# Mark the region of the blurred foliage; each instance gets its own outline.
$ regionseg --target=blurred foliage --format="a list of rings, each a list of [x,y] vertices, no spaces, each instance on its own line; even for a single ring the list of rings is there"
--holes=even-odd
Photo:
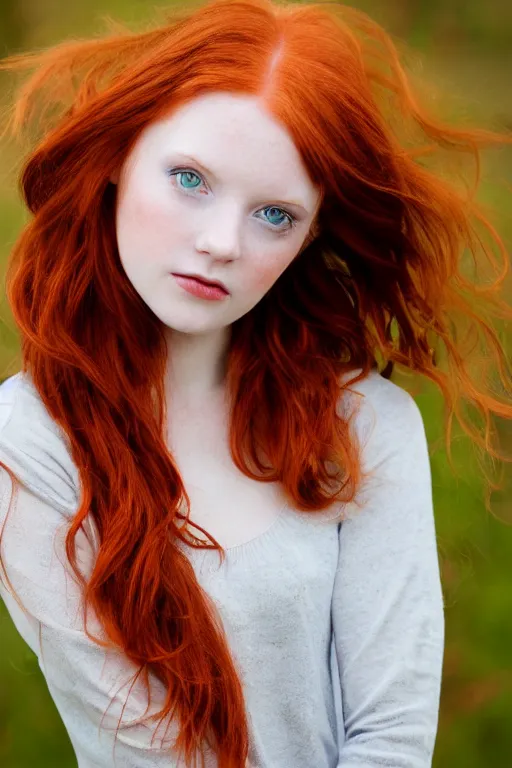
[[[418,382],[417,402],[423,414],[430,444],[435,508],[446,608],[446,649],[439,731],[434,762],[435,768],[509,768],[512,763],[512,590],[510,586],[510,564],[512,560],[512,478],[508,467],[505,488],[493,496],[494,517],[484,510],[481,474],[470,443],[460,434],[453,445],[458,471],[455,477],[448,467],[441,440],[442,404],[438,393],[429,382]],[[356,0],[351,4],[369,13],[390,31],[421,51],[424,73],[447,93],[451,120],[470,118],[489,127],[512,126],[511,80],[512,64],[512,3],[508,0],[392,0]],[[5,768],[71,768],[76,766],[73,750],[40,671],[37,660],[18,635],[4,607],[0,603],[0,764]],[[131,24],[149,21],[154,7],[141,0],[90,0],[73,4],[62,0],[0,0],[0,56],[105,31],[102,17],[109,15]],[[0,146],[0,262],[3,276],[6,258],[27,216],[16,193],[18,161],[15,148]],[[512,240],[512,218],[510,214],[511,151],[499,150],[484,158],[485,177],[480,194],[482,201],[496,210],[496,225],[509,244]],[[1,380],[19,369],[19,341],[3,294],[0,319]],[[512,425],[506,422],[498,425],[504,446],[512,447]],[[5,98],[13,87],[3,78],[0,83]],[[511,350],[510,329],[503,329],[504,344]],[[161,4],[157,7],[161,12],[169,5]]]

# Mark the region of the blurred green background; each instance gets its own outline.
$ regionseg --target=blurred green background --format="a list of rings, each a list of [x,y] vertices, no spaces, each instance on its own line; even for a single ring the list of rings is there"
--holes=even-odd
[[[442,402],[432,385],[418,381],[417,401],[422,411],[432,451],[432,467],[437,527],[446,607],[446,647],[440,721],[434,763],[435,768],[510,768],[512,764],[512,526],[512,468],[507,466],[504,489],[492,496],[495,518],[484,509],[482,476],[468,441],[458,434],[453,447],[458,471],[453,476],[440,442]],[[450,96],[448,116],[496,128],[512,126],[512,0],[357,0],[351,5],[366,11],[398,37],[415,47],[420,52],[424,74]],[[0,765],[4,768],[71,768],[77,765],[70,743],[41,675],[36,659],[18,635],[0,602]],[[151,20],[155,6],[139,0],[84,0],[73,3],[62,0],[0,0],[0,56],[105,31],[102,16],[109,15],[131,24]],[[512,149],[486,152],[480,199],[496,211],[495,222],[509,247],[512,240],[512,218],[511,213]],[[7,256],[26,218],[17,191],[17,150],[6,143],[0,147],[0,262],[3,279]],[[19,341],[2,291],[0,317],[0,380],[19,370]],[[512,449],[512,424],[498,424],[505,448]],[[2,101],[12,89],[12,82],[4,76],[0,80]],[[510,328],[500,328],[510,353]],[[511,281],[507,292],[512,303]]]

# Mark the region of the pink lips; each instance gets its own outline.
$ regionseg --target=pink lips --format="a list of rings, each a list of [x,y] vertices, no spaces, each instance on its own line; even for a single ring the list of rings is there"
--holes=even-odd
[[[208,300],[220,300],[226,298],[229,294],[225,288],[218,284],[206,283],[195,277],[196,276],[182,275],[172,273],[178,285],[188,292],[196,297]]]

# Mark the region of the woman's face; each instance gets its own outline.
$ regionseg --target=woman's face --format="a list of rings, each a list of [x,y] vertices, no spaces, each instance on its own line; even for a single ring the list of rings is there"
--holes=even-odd
[[[310,180],[296,148],[286,129],[264,110],[256,97],[215,93],[201,96],[187,103],[167,117],[148,126],[139,137],[114,181],[117,185],[116,231],[120,257],[124,270],[137,292],[158,318],[169,328],[184,333],[202,333],[226,327],[251,310],[268,291],[302,248],[315,218],[320,200],[320,193]],[[184,289],[173,273],[201,275],[206,279],[221,281],[229,291],[219,301],[196,297]]]

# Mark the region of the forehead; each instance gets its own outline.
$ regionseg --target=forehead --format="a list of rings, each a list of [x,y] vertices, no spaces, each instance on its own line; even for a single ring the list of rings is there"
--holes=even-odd
[[[310,207],[315,207],[319,194],[309,177],[307,170],[288,130],[271,115],[257,97],[219,92],[202,95],[180,106],[146,128],[140,137],[135,149],[140,160],[145,156],[168,156],[171,162],[174,155],[180,154],[192,156],[213,171],[221,183],[243,183],[261,190],[270,184],[275,188],[276,184],[296,196],[300,194],[302,200]]]

